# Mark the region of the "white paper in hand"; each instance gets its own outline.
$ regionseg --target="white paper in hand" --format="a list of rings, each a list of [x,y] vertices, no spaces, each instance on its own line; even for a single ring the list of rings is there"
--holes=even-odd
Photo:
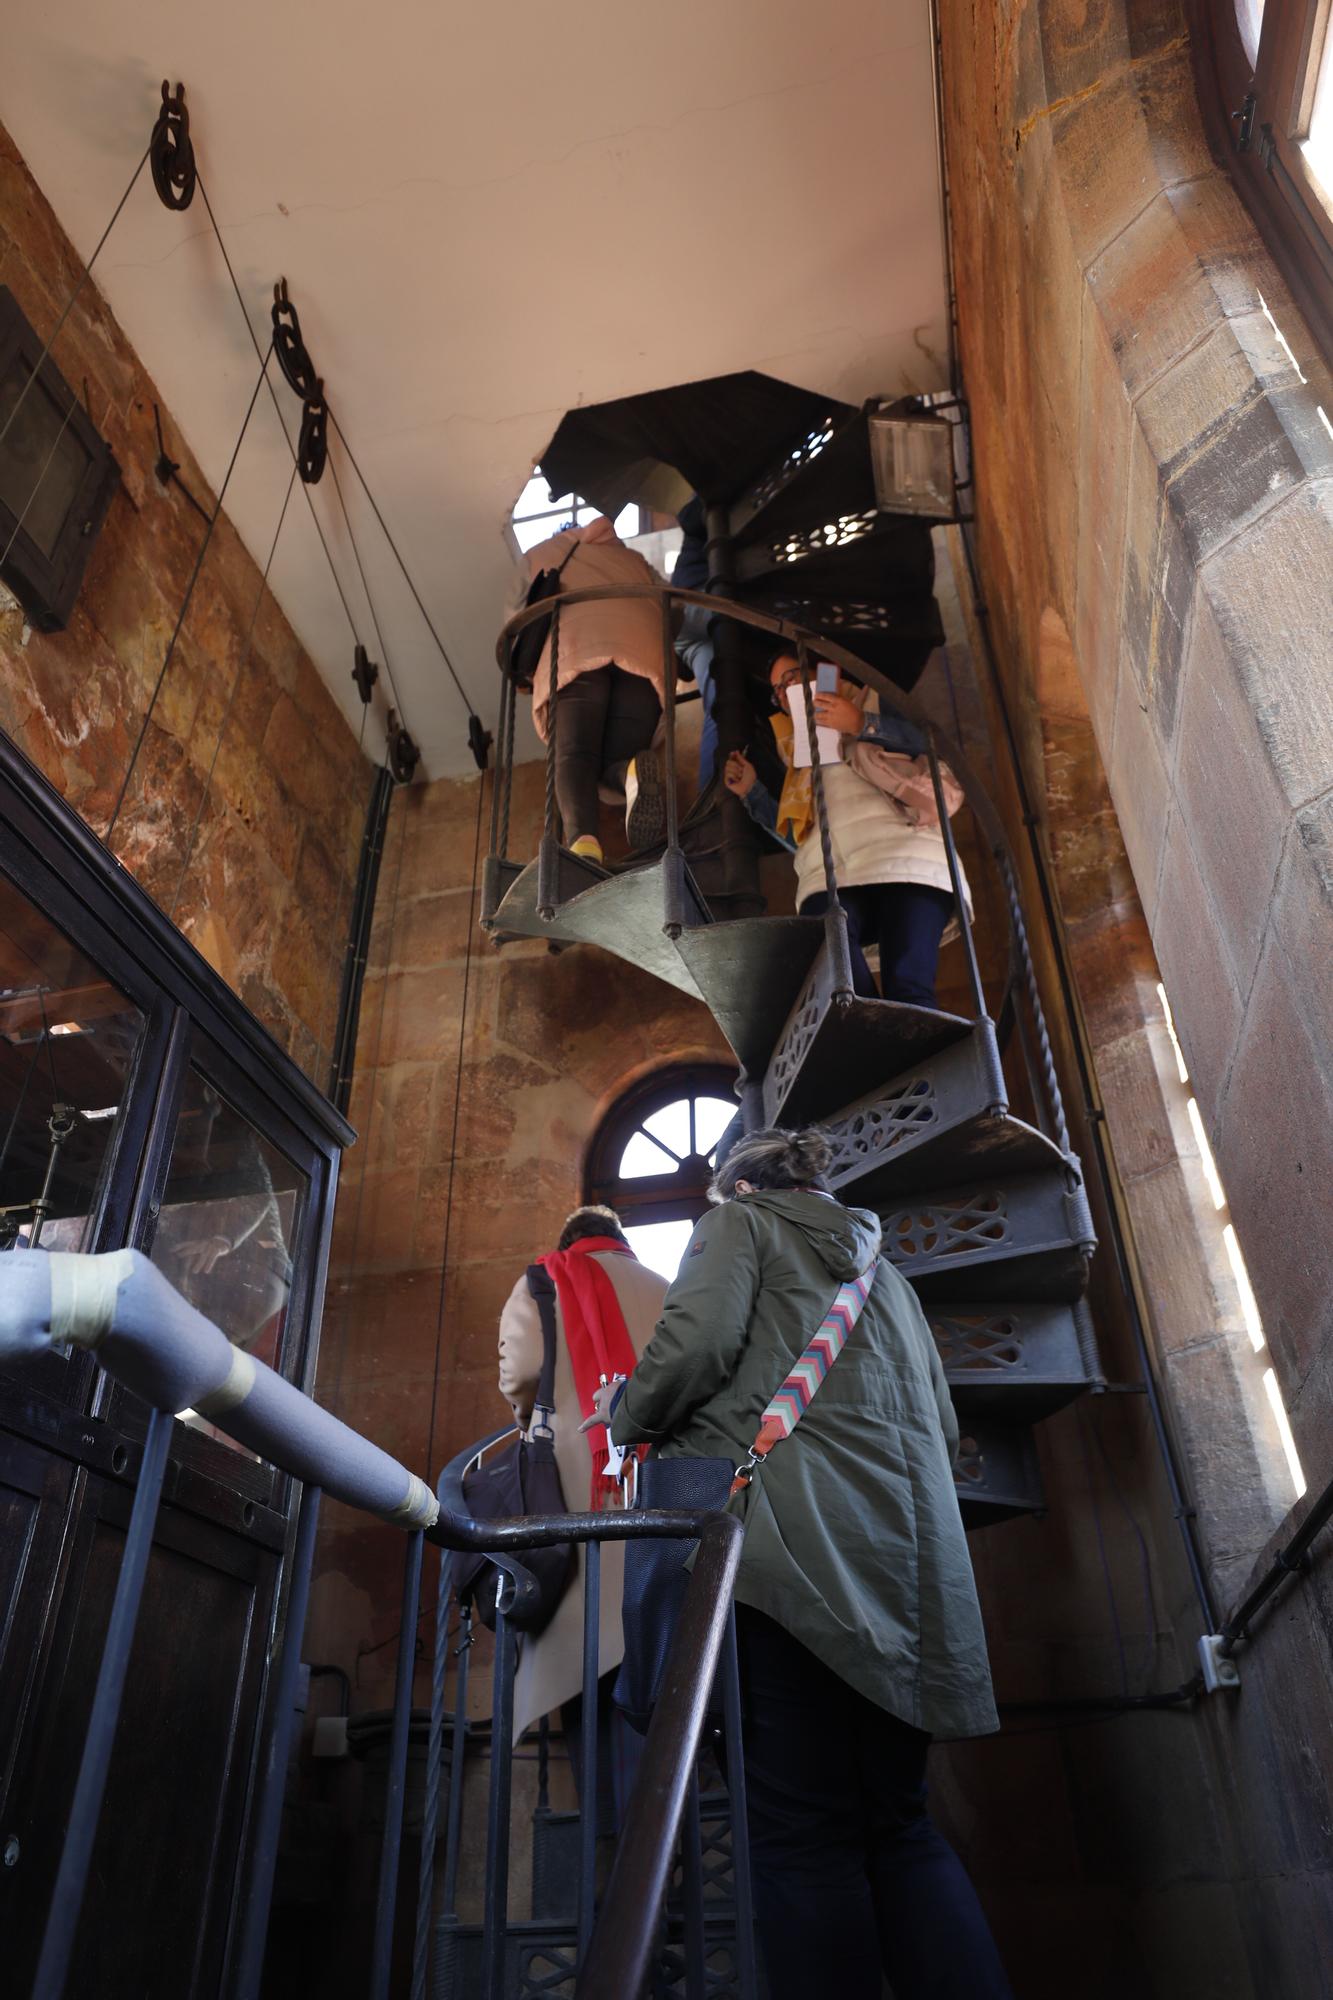
[[[793,767],[799,769],[811,767],[812,759],[808,734],[803,685],[798,682],[786,689],[786,697],[793,723]],[[842,761],[840,732],[830,727],[820,726],[816,729],[821,765],[838,763]]]

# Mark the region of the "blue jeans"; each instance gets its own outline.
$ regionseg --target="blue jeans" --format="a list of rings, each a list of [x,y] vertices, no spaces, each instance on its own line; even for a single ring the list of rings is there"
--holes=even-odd
[[[706,790],[715,773],[718,749],[718,732],[714,713],[715,687],[713,670],[714,648],[709,629],[714,614],[698,606],[685,607],[680,633],[676,641],[676,650],[681,663],[692,675],[699,692],[703,713],[699,760],[699,792]]]
[[[860,997],[877,998],[876,987],[864,954],[863,939],[879,944],[882,998],[929,1008],[936,1008],[935,988],[940,941],[954,907],[952,894],[930,886],[913,883],[887,883],[848,887],[838,892],[846,914],[854,990]],[[827,908],[828,898],[822,891],[800,904],[801,915],[822,915]]]
[[[741,1604],[736,1611],[742,1690],[745,1767],[756,1916],[771,2000],[805,2000],[835,1992],[839,2000],[879,2000],[885,1975],[897,2000],[1014,2000],[976,1892],[957,1857],[928,1817],[924,1798],[928,1736],[887,1713],[848,1686],[776,1622]]]

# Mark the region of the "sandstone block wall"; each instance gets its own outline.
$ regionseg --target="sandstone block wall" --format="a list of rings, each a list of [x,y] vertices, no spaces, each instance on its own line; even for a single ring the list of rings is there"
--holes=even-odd
[[[110,843],[114,851],[278,1040],[318,1083],[325,1083],[351,893],[371,778],[368,762],[283,615],[266,593],[247,645],[261,574],[223,514],[218,523]],[[156,389],[90,281],[56,341],[52,358],[76,394],[87,381],[93,420],[115,453],[122,476],[67,630],[50,636],[29,630],[18,605],[0,585],[0,724],[98,834],[106,832],[206,527],[178,489],[161,486],[154,473]],[[6,133],[0,126],[0,277],[42,339],[49,337],[83,267]],[[189,492],[210,512],[214,498],[168,410],[161,411],[164,427]]]
[[[943,0],[945,94],[962,354],[977,453],[979,547],[992,629],[1056,876],[1069,949],[1157,1353],[1216,1592],[1226,1606],[1300,1516],[1274,1477],[1271,1415],[1255,1397],[1233,1284],[1201,1233],[1201,1162],[1187,1127],[1155,989],[1159,965],[1264,1322],[1268,1348],[1313,1490],[1330,1475],[1330,1248],[1320,1220],[1333,1167],[1327,967],[1333,923],[1325,827],[1333,786],[1330,620],[1329,374],[1201,130],[1183,11],[1169,0],[1042,1],[1021,10],[997,0]],[[1176,1898],[1136,1891],[1132,1921],[1150,1947],[1151,1991],[1257,1991],[1302,2000],[1325,1991],[1333,1906],[1325,1809],[1333,1725],[1326,1648],[1328,1555],[1270,1619],[1242,1661],[1243,1693],[1197,1719],[1114,1724],[1127,1780],[1151,1737],[1161,1770],[1205,1775],[1207,1824],[1169,1794],[1154,1817],[1149,1783],[1115,1786],[1122,1875],[1169,1829]],[[1169,1555],[1174,1526],[1157,1510],[1152,1556],[1164,1571],[1177,1659],[1187,1673],[1199,1616]]]

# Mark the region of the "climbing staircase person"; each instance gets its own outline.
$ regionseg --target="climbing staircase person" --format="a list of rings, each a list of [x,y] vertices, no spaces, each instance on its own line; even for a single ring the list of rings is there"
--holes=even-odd
[[[1011,1990],[971,1881],[925,1811],[925,1768],[931,1738],[984,1735],[998,1728],[976,1587],[952,1479],[959,1429],[932,1332],[910,1287],[881,1255],[882,1226],[871,1211],[843,1207],[825,1180],[833,1150],[819,1131],[756,1131],[734,1145],[711,1185],[718,1207],[698,1224],[651,1341],[628,1381],[599,1390],[593,1417],[609,1414],[614,1445],[650,1442],[663,1457],[727,1458],[738,1467],[731,1500],[747,1526],[736,1587],[745,1769],[756,1914],[771,2000],[808,2000],[833,1978],[842,2000],[878,2000],[886,1976],[897,2000],[1011,2000]]]

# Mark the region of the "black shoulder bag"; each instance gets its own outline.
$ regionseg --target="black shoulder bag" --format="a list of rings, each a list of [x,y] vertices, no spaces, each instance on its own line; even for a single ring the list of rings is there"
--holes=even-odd
[[[556,1346],[556,1291],[553,1279],[542,1264],[534,1264],[526,1270],[528,1289],[538,1306],[543,1336],[543,1362],[528,1434],[519,1434],[463,1477],[463,1494],[469,1513],[480,1521],[534,1514],[546,1515],[568,1513],[555,1456],[550,1419],[554,1411],[554,1377]],[[549,1547],[526,1549],[517,1558],[538,1582],[537,1600],[530,1609],[515,1608],[511,1622],[520,1630],[536,1634],[548,1625],[574,1576],[577,1557],[574,1543],[561,1543]],[[493,1630],[501,1573],[485,1554],[460,1558],[457,1587],[460,1597],[470,1595],[480,1620]]]
[[[509,656],[509,671],[517,687],[526,691],[533,687],[542,652],[550,629],[552,614],[548,613],[545,617],[536,618],[518,633],[511,644]],[[530,608],[559,594],[563,572],[581,544],[577,539],[557,568],[543,568],[531,582],[524,599],[524,608]]]

